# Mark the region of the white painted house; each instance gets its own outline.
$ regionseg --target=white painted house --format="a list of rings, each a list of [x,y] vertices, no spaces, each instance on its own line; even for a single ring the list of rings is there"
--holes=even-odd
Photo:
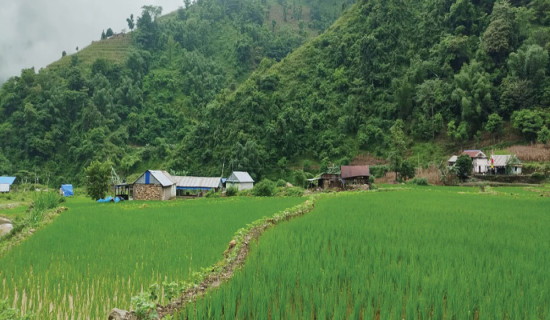
[[[522,164],[520,160],[516,156],[510,155],[492,155],[488,160],[487,169],[490,173],[493,169],[495,174],[503,174],[520,175],[522,172]]]
[[[5,193],[10,192],[10,188],[11,186],[14,182],[16,178],[17,177],[9,177],[1,176],[0,179],[0,193]]]
[[[487,169],[488,157],[480,150],[465,150],[461,155],[467,154],[472,160],[472,172],[478,174],[482,174],[487,172],[489,170]],[[455,164],[458,157],[454,155],[448,161],[449,166],[453,166]]]
[[[247,172],[237,171],[233,171],[231,175],[227,178],[226,182],[226,186],[227,188],[232,187],[237,187],[239,191],[240,190],[247,190],[252,189],[254,185],[254,181],[251,176]]]

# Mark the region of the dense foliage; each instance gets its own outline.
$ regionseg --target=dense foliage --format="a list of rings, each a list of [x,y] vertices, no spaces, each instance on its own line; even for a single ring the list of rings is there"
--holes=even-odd
[[[280,175],[288,161],[305,158],[317,160],[321,163],[346,162],[362,150],[390,159],[393,170],[399,170],[411,143],[446,138],[460,146],[469,140],[477,140],[485,131],[495,139],[505,130],[514,130],[527,141],[548,141],[550,122],[550,62],[550,7],[547,0],[520,1],[492,0],[399,1],[364,0],[354,5],[326,0],[285,1],[271,2],[202,0],[163,17],[157,7],[145,7],[132,34],[134,44],[122,65],[99,58],[89,66],[79,61],[77,54],[71,58],[71,66],[43,70],[37,74],[30,68],[4,83],[0,91],[0,172],[30,177],[39,175],[42,180],[52,177],[49,183],[84,182],[84,168],[94,159],[111,160],[123,176],[151,167],[184,171],[193,174],[219,174],[223,165],[248,171],[257,179]],[[397,147],[390,130],[399,118],[404,136],[414,138]],[[310,41],[305,41],[332,23],[343,9],[343,16],[325,32]]]
[[[81,184],[85,182],[84,170],[92,160],[112,161],[120,174],[124,176],[147,167],[162,167],[168,169],[174,146],[194,144],[197,149],[201,149],[202,142],[194,138],[208,128],[208,123],[202,121],[207,104],[219,94],[226,95],[248,77],[263,58],[279,60],[334,21],[341,12],[340,3],[330,0],[285,1],[273,2],[202,0],[163,17],[159,7],[146,6],[135,22],[135,29],[131,34],[133,41],[124,63],[116,63],[99,56],[90,63],[84,63],[85,49],[70,58],[70,63],[44,69],[37,73],[32,69],[23,70],[20,76],[9,79],[0,89],[0,174],[17,174],[20,181],[39,179],[54,185],[66,182]],[[172,169],[189,171],[188,159],[184,158]],[[212,156],[206,150],[200,158],[191,160],[195,165]],[[127,19],[130,29],[134,28],[134,16]],[[211,163],[206,169],[189,173],[199,174],[214,167]],[[104,40],[91,46],[98,46],[112,40]]]

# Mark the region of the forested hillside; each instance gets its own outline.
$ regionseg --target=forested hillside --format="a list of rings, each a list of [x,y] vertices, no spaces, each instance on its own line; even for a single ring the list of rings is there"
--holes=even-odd
[[[210,159],[233,157],[238,162],[243,161],[238,151],[243,149],[257,158],[252,164],[278,162],[299,157],[318,159],[326,164],[339,159],[348,160],[362,150],[387,158],[403,135],[395,133],[402,130],[410,148],[414,142],[433,141],[439,136],[455,142],[457,147],[488,132],[496,137],[505,130],[514,130],[526,141],[548,141],[550,91],[548,53],[550,49],[550,1],[402,1],[366,0],[351,8],[326,32],[301,48],[278,64],[259,70],[230,97],[222,96],[208,107],[208,127],[197,133],[194,141],[182,145],[179,159],[193,159],[205,151],[212,152]],[[203,141],[200,149],[193,148],[199,140]],[[234,144],[233,150],[225,147]]]
[[[505,131],[513,130],[525,141],[547,141],[550,137],[550,63],[550,1],[428,0],[365,0],[355,4],[308,1],[304,3],[204,0],[167,16],[159,17],[151,7],[137,19],[137,30],[131,33],[134,44],[123,65],[100,59],[85,67],[75,55],[67,65],[35,74],[33,70],[24,70],[20,77],[10,79],[0,90],[0,172],[43,169],[43,173],[62,177],[82,176],[83,169],[92,159],[111,160],[124,175],[152,166],[195,174],[219,174],[223,163],[235,169],[250,170],[256,178],[275,174],[296,159],[315,159],[322,163],[345,162],[364,151],[386,158],[397,148],[411,148],[415,143],[445,140],[458,145],[488,134],[496,138]],[[343,8],[343,16],[325,32],[307,41],[336,18]]]
[[[264,58],[278,61],[309,39],[320,33],[341,14],[343,2],[331,0],[264,0],[260,2],[249,0],[199,0],[165,16],[161,16],[161,7],[145,6],[141,16],[128,18],[128,26],[135,31],[95,43],[72,56],[67,56],[37,73],[32,69],[23,70],[20,76],[11,78],[0,88],[0,174],[18,175],[20,181],[40,181],[54,185],[64,181],[83,182],[84,169],[93,159],[110,160],[122,176],[150,167],[187,171],[190,166],[171,167],[172,150],[200,126],[207,104],[219,94],[228,94],[241,84]],[[197,164],[203,159],[193,159]]]

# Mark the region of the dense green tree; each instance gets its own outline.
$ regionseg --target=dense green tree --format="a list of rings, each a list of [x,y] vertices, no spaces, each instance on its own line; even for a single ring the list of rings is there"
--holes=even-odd
[[[455,88],[451,96],[454,101],[459,104],[461,111],[461,119],[469,124],[469,128],[470,132],[474,132],[480,127],[481,123],[488,115],[492,108],[492,98],[491,94],[493,87],[490,81],[489,74],[484,71],[481,64],[477,61],[473,61],[463,66],[458,74],[454,76],[455,84]]]
[[[131,32],[134,29],[135,25],[134,21],[134,17],[132,13],[129,18],[126,19],[128,26]]]
[[[502,125],[503,127],[503,121],[502,117],[499,116],[498,113],[493,113],[489,115],[487,122],[485,125],[485,130],[493,135],[493,137],[498,136],[503,130]]]
[[[550,130],[545,124],[537,133],[537,141],[543,144],[545,144],[549,142],[550,140]]]
[[[390,170],[395,172],[395,179],[397,182],[398,174],[401,170],[403,166],[403,162],[405,157],[405,153],[407,149],[407,139],[404,132],[404,124],[402,120],[398,119],[390,129],[390,148],[388,160],[390,164]]]
[[[491,22],[483,34],[483,49],[497,61],[502,61],[507,56],[509,52],[515,48],[517,41],[518,28],[515,24],[515,19],[513,10],[508,0],[500,0],[495,3],[490,18]]]
[[[471,174],[472,170],[472,160],[469,156],[464,154],[459,156],[454,166],[456,168],[456,172],[458,177],[461,181],[465,181]]]
[[[544,120],[539,111],[535,110],[523,109],[524,110],[516,111],[513,113],[511,118],[513,126],[523,134],[527,139],[531,141],[535,141],[537,137],[537,133],[541,130],[544,124]]]
[[[85,170],[87,178],[87,193],[93,200],[97,200],[105,197],[106,192],[108,191],[109,185],[109,181],[111,170],[111,163],[107,162],[101,162],[96,160],[91,162],[89,166]]]

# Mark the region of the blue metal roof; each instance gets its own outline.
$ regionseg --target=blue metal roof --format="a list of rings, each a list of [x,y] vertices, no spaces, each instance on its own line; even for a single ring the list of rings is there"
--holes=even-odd
[[[12,185],[16,178],[17,177],[12,177],[0,176],[0,184],[7,184]]]

